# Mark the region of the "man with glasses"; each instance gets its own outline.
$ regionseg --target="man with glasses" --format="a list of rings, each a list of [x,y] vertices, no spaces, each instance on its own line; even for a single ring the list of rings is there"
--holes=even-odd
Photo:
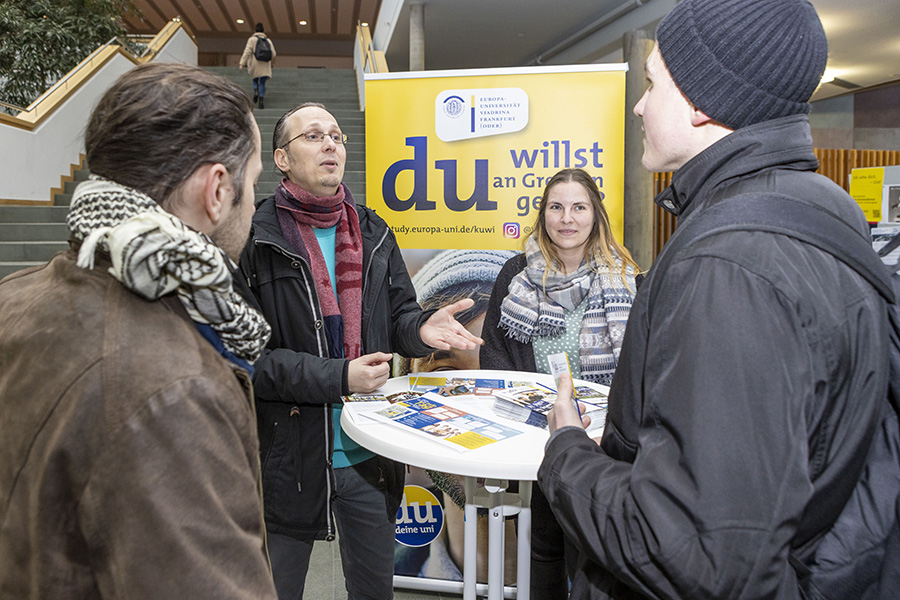
[[[384,221],[371,210],[355,204],[349,189],[343,183],[347,140],[334,117],[320,104],[306,103],[286,113],[276,125],[273,137],[274,161],[285,176],[274,195],[260,202],[253,220],[253,231],[240,262],[245,296],[261,309],[273,329],[272,338],[257,363],[254,377],[262,460],[266,528],[276,587],[280,599],[301,599],[314,540],[334,541],[337,525],[348,598],[391,599],[392,589],[395,520],[404,484],[404,466],[377,456],[354,443],[339,427],[342,395],[372,392],[387,381],[393,350],[411,358],[425,356],[437,349],[474,349],[483,341],[466,330],[452,315],[473,305],[469,298],[437,311],[421,311],[395,237]]]

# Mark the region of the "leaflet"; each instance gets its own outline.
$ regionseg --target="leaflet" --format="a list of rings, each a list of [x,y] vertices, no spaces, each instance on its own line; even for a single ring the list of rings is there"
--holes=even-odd
[[[558,388],[560,379],[563,375],[568,375],[572,380],[571,370],[566,352],[548,355],[547,358],[552,376]],[[583,422],[576,399],[578,398],[577,393],[573,390],[572,403],[579,416],[579,419]]]
[[[407,378],[408,380],[408,387],[410,391],[421,392],[425,392],[435,390],[447,385],[447,377],[438,377],[427,375],[410,374]]]
[[[371,414],[372,417],[398,425],[418,434],[440,442],[460,451],[475,449],[522,434],[521,430],[514,428],[445,404],[442,397],[432,392],[427,392],[418,397],[401,400]]]
[[[510,387],[496,392],[495,391],[493,408],[495,413],[503,417],[545,429],[547,428],[547,415],[552,408],[556,398],[556,392],[537,384]]]

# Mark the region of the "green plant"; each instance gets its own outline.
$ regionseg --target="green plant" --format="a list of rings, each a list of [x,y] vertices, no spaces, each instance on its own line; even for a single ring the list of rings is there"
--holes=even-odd
[[[124,41],[126,31],[120,17],[129,14],[141,17],[132,0],[0,0],[0,100],[23,107],[27,106],[97,48],[114,38],[121,36]]]

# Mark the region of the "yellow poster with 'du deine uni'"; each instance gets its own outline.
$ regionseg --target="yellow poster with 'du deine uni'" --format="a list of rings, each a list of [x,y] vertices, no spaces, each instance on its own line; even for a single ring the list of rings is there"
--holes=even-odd
[[[366,204],[384,218],[404,248],[521,249],[535,222],[541,195],[548,179],[564,168],[582,168],[596,180],[615,235],[621,241],[623,228],[625,64],[536,67],[366,75]]]

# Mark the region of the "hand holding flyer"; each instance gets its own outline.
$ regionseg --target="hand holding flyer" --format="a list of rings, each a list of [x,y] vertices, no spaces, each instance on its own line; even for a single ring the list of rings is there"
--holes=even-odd
[[[572,379],[571,371],[567,355],[564,351],[563,353],[553,354],[547,356],[548,361],[551,374],[554,380],[557,389],[559,389],[559,380],[562,375],[567,375]],[[574,391],[571,399],[579,418],[583,422],[580,409]]]

